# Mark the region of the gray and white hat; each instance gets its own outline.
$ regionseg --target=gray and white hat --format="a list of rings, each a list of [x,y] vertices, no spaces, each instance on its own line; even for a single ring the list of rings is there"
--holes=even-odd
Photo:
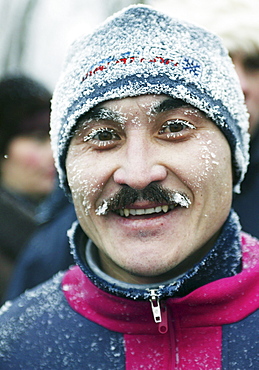
[[[51,126],[51,137],[55,160],[62,188],[69,191],[67,181],[65,164],[67,151],[79,117],[101,102],[114,99],[137,96],[145,94],[165,94],[183,100],[206,113],[222,131],[228,140],[232,153],[234,176],[234,191],[238,192],[248,165],[248,116],[238,78],[227,52],[218,37],[204,29],[178,19],[174,19],[147,6],[134,5],[117,13],[106,21],[91,34],[81,37],[71,45],[63,70],[54,92],[52,103]]]

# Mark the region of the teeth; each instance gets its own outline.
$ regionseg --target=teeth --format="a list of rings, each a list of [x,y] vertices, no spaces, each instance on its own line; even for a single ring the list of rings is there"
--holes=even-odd
[[[124,213],[125,217],[128,217],[130,213],[129,210],[130,209],[124,209]]]
[[[154,208],[142,209],[121,209],[119,210],[120,216],[124,216],[127,217],[130,215],[134,215],[132,216],[139,215],[146,215],[155,213],[159,213],[163,211],[164,213],[168,212],[169,208],[169,206],[168,205],[164,205],[162,206],[158,206]],[[170,205],[170,210],[176,208],[172,205]]]
[[[164,205],[163,207],[162,205],[162,209],[165,214],[167,212],[169,208],[168,205]]]
[[[145,214],[151,214],[155,212],[155,209],[154,208],[150,208],[145,210]]]

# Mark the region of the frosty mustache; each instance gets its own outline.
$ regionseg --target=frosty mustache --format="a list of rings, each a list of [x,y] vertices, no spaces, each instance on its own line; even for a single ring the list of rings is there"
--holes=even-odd
[[[115,211],[120,209],[124,209],[135,203],[137,201],[147,201],[170,205],[172,204],[176,206],[178,205],[182,207],[188,208],[191,203],[189,197],[185,194],[181,192],[177,191],[173,191],[154,183],[155,184],[150,184],[145,188],[140,190],[134,189],[128,186],[124,186],[116,193],[111,197],[103,200],[102,203],[95,211],[97,215],[106,215],[110,211]]]

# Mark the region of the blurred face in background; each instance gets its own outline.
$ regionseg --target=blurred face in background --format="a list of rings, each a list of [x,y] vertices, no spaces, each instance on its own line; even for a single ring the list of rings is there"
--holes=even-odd
[[[258,127],[259,123],[259,54],[248,55],[240,52],[231,55],[233,61],[235,65],[237,73],[239,77],[241,84],[242,89],[245,96],[246,103],[250,117],[249,121],[250,123],[250,127],[249,131],[252,137]]]
[[[53,158],[49,135],[39,133],[35,133],[30,135],[18,136],[12,139],[9,144],[7,152],[1,164],[1,178],[2,184],[10,190],[36,198],[45,196],[53,190],[55,179],[55,171]]]

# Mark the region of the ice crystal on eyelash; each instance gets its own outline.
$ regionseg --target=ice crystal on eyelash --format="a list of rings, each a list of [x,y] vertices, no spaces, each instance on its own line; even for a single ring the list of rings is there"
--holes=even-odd
[[[167,121],[168,123],[165,123],[163,126],[163,128],[167,127],[168,125],[169,122],[170,125],[170,122],[177,124],[183,124],[181,125],[186,126],[191,129],[196,129],[196,127],[189,122],[185,120],[179,119],[170,119]]]
[[[84,135],[83,141],[86,142],[93,139],[95,135],[96,135],[101,132],[104,132],[108,130],[111,132],[113,132],[115,131],[109,128],[103,127],[101,127],[97,129],[93,129],[92,132],[85,136]]]

